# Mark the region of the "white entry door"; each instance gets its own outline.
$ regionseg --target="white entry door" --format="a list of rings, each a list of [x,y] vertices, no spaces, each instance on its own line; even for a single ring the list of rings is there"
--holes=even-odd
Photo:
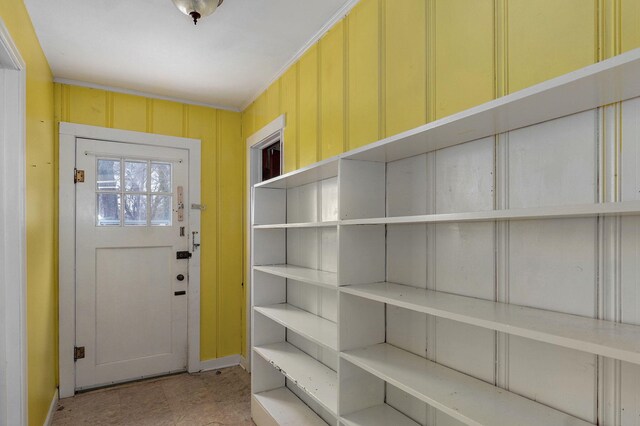
[[[177,252],[188,251],[188,214],[183,207],[188,205],[188,150],[83,139],[76,139],[76,168],[84,173],[84,182],[76,183],[76,347],[80,348],[76,365],[76,390],[177,371],[185,370],[187,365],[187,323],[188,259],[177,259]]]

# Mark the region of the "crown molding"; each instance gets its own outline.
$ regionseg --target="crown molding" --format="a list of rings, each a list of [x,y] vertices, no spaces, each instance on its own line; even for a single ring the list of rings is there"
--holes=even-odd
[[[76,80],[60,78],[54,78],[54,83],[77,86],[108,91],[112,92],[139,96],[147,98],[169,101],[186,104],[236,112],[242,112],[238,108],[213,104],[206,103],[180,98],[159,95],[151,93],[128,89],[125,89],[111,86],[92,83]]]

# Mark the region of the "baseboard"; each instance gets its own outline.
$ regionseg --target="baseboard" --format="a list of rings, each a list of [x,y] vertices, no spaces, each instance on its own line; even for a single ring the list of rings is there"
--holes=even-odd
[[[53,419],[55,411],[56,411],[59,398],[58,397],[58,390],[56,389],[51,402],[47,416],[43,425],[44,426],[51,426]]]
[[[200,361],[200,371],[207,371],[230,367],[234,366],[241,365],[242,361],[242,357],[238,354],[205,361]]]
[[[245,369],[249,374],[251,371],[251,365],[248,358],[246,358],[243,356],[241,356],[241,360],[240,364],[243,369]]]

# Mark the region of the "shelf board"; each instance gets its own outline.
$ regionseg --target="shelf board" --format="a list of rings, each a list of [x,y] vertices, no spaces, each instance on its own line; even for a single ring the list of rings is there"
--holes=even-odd
[[[343,225],[397,224],[441,223],[462,222],[475,222],[509,220],[527,220],[561,218],[575,218],[601,216],[611,216],[640,215],[640,201],[625,201],[625,202],[542,207],[485,211],[479,212],[452,213],[394,217],[359,219],[343,220],[338,224]]]
[[[253,229],[277,229],[300,228],[313,228],[330,227],[334,227],[338,225],[339,221],[327,221],[323,222],[319,222],[297,223],[275,224],[271,224],[253,225]]]
[[[254,402],[258,403],[262,409],[271,419],[275,423],[282,426],[297,426],[301,425],[318,426],[327,426],[325,422],[286,387],[276,389],[259,393],[253,395]]]
[[[337,176],[338,172],[338,165],[339,157],[335,156],[291,172],[257,184],[256,183],[255,188],[266,188],[285,189],[304,185],[309,183],[316,182]]]
[[[337,324],[333,322],[288,304],[287,303],[273,305],[260,307],[254,307],[254,310],[262,314],[304,337],[309,340],[333,350],[337,350]]]
[[[393,161],[532,125],[606,105],[640,96],[640,50],[636,49],[499,98],[486,103],[354,150],[341,155],[341,158],[374,161]]]
[[[254,351],[275,367],[284,375],[312,398],[335,415],[337,411],[337,373],[287,342],[282,342],[263,346],[254,347]]]
[[[337,273],[312,269],[293,265],[284,264],[280,265],[268,265],[254,266],[253,269],[259,271],[293,280],[299,281],[330,288],[337,288]]]
[[[366,348],[346,352],[341,354],[344,359],[350,362],[464,423],[475,425],[507,426],[514,425],[591,425],[579,419],[462,373],[435,363],[385,343]]]
[[[618,323],[551,311],[491,301],[402,285],[391,283],[376,283],[343,287],[339,288],[346,293],[431,315],[556,345],[635,363],[640,365],[640,326]]]
[[[341,418],[341,423],[346,426],[385,426],[389,425],[400,426],[419,426],[419,424],[385,403],[359,411]]]

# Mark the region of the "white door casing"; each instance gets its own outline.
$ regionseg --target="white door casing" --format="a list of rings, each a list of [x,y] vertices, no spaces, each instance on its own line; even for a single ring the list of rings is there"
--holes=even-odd
[[[60,343],[59,347],[60,385],[60,397],[72,396],[77,388],[83,385],[77,381],[75,364],[73,358],[76,333],[76,268],[79,277],[82,269],[77,263],[76,250],[76,206],[74,176],[74,169],[76,161],[76,145],[79,139],[98,140],[132,145],[142,149],[153,147],[152,159],[159,160],[164,158],[175,159],[175,154],[169,155],[162,150],[169,148],[183,150],[188,155],[188,191],[185,185],[184,206],[185,223],[189,223],[189,229],[185,229],[186,248],[193,254],[188,263],[188,280],[187,295],[174,297],[172,289],[171,294],[172,299],[185,298],[187,305],[187,371],[192,372],[200,371],[200,250],[194,247],[194,243],[200,243],[200,209],[191,207],[200,204],[200,140],[127,131],[67,123],[60,123],[60,270]],[[109,152],[102,148],[92,152],[93,158],[103,156]],[[150,256],[159,250],[151,249],[142,255]],[[131,154],[133,158],[145,157],[141,152]],[[88,174],[83,185],[90,184]],[[101,356],[114,356],[112,352]],[[114,256],[114,251],[106,256]],[[175,285],[175,291],[179,291]]]
[[[187,341],[186,302],[188,259],[176,259],[176,252],[188,250],[188,215],[179,216],[179,206],[188,205],[188,151],[181,149],[83,139],[77,138],[76,143],[76,167],[84,172],[84,182],[76,183],[76,345],[85,349],[85,357],[76,361],[76,390],[177,371],[186,370]]]
[[[28,421],[27,400],[27,348],[26,325],[26,220],[25,211],[26,189],[26,139],[25,122],[26,110],[26,66],[3,21],[0,18],[0,239],[0,426],[9,425],[26,425]]]

